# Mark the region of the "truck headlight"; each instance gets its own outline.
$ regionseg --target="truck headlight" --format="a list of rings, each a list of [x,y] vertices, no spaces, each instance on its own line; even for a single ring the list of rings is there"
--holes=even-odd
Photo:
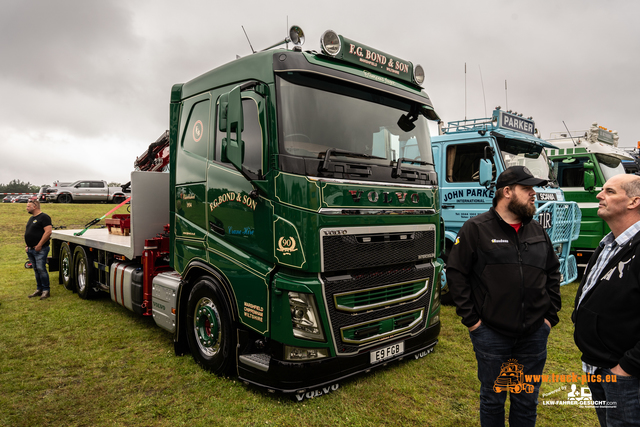
[[[310,294],[294,292],[289,292],[289,299],[292,323],[293,331],[295,337],[317,341],[324,341],[324,336],[317,310],[314,296]]]

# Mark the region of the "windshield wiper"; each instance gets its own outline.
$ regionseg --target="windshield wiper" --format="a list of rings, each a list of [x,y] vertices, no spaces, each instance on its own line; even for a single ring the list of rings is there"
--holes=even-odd
[[[395,177],[400,177],[403,172],[402,171],[402,167],[401,165],[403,162],[416,164],[414,163],[416,163],[420,165],[428,165],[435,166],[434,164],[429,162],[418,160],[406,158],[398,158],[396,168],[394,174]],[[415,176],[417,178],[418,174],[419,173],[415,171],[411,171]]]
[[[328,166],[330,162],[329,159],[331,155],[340,155],[352,157],[371,159],[377,159],[386,160],[386,158],[370,155],[364,153],[360,153],[343,150],[338,149],[334,148],[328,148],[325,153],[324,160],[320,169],[320,171],[328,171]]]

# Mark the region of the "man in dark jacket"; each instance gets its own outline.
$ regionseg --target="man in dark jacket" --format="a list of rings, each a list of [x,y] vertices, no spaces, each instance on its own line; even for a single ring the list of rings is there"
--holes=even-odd
[[[525,166],[515,166],[507,169],[498,177],[493,205],[490,210],[467,221],[461,229],[447,261],[447,277],[454,302],[464,325],[468,327],[478,364],[478,377],[481,383],[480,398],[480,419],[483,426],[504,425],[506,390],[510,390],[511,402],[509,418],[511,426],[534,426],[536,421],[537,398],[540,382],[526,379],[528,375],[541,375],[545,364],[547,341],[550,330],[559,320],[557,314],[561,307],[559,262],[547,234],[538,222],[532,220],[535,209],[536,194],[532,186],[547,185],[547,180],[535,178]]]
[[[572,318],[575,325],[574,340],[582,353],[583,369],[588,374],[589,386],[601,426],[640,426],[640,234],[640,176],[622,174],[610,178],[597,196],[599,201],[598,214],[610,227],[611,233],[604,237],[590,260],[577,293]]]

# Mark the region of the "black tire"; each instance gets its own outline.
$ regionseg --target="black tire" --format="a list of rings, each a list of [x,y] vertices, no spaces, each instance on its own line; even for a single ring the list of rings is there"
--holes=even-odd
[[[449,305],[447,306],[453,305],[453,301],[452,296],[450,292],[449,286],[447,280],[447,284],[441,289],[441,304],[444,305]],[[446,240],[446,246],[445,253],[441,255],[441,258],[444,263],[443,269],[443,273],[446,277],[446,264],[452,247],[452,243],[448,240]]]
[[[236,339],[229,308],[224,296],[221,285],[209,277],[201,277],[196,283],[189,295],[186,324],[189,347],[195,361],[206,370],[218,375],[230,374],[235,365],[235,345]]]
[[[57,201],[59,203],[65,203],[65,204],[73,202],[72,201],[72,196],[69,194],[65,193],[58,196]]]
[[[91,299],[96,293],[93,287],[93,268],[91,260],[82,246],[78,246],[75,250],[74,257],[74,275],[76,287],[76,290],[80,298],[85,299]]]
[[[126,200],[126,197],[121,195],[117,195],[113,197],[113,203],[115,204],[119,204]]]
[[[61,284],[68,290],[74,291],[76,290],[75,283],[73,276],[73,259],[72,255],[71,250],[68,243],[64,242],[61,246],[60,250],[59,261],[59,272]]]

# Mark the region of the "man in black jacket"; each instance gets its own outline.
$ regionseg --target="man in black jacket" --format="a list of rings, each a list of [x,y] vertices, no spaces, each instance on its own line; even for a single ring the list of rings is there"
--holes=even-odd
[[[468,327],[478,364],[478,377],[481,383],[480,398],[480,419],[483,426],[504,425],[506,390],[510,390],[511,402],[509,418],[511,426],[534,426],[536,421],[537,398],[540,382],[526,376],[542,374],[546,359],[547,339],[552,326],[559,322],[557,314],[561,307],[559,263],[548,235],[537,221],[532,220],[535,209],[536,194],[532,186],[547,185],[547,180],[535,178],[525,166],[515,166],[507,169],[498,177],[493,205],[489,211],[468,220],[461,229],[447,261],[447,277],[453,299],[463,324]]]
[[[610,178],[597,196],[599,201],[598,214],[610,227],[611,233],[604,237],[590,260],[577,293],[572,318],[575,325],[574,340],[582,353],[583,369],[588,374],[589,386],[601,426],[640,426],[640,234],[640,176],[622,174]]]

